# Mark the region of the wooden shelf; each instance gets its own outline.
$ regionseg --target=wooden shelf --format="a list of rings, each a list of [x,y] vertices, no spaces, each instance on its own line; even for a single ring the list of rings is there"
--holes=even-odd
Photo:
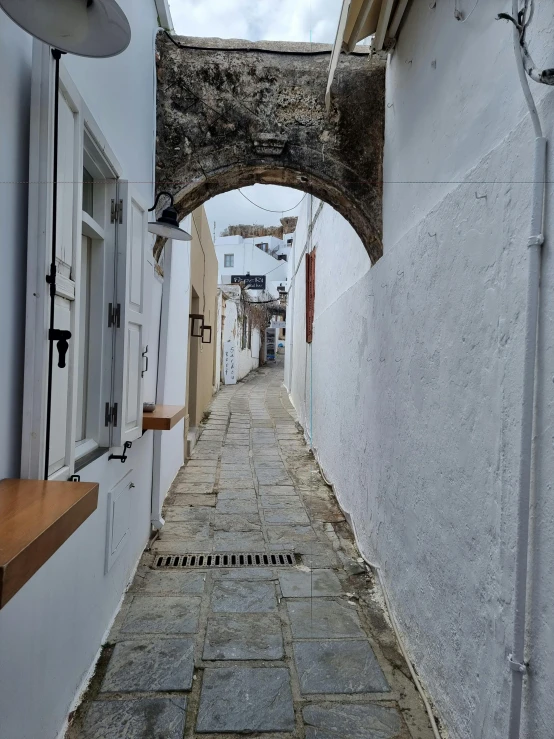
[[[4,606],[97,508],[99,485],[95,483],[62,482],[7,479],[0,481],[0,609]]]
[[[156,405],[154,412],[143,414],[143,430],[170,430],[181,420],[186,416],[186,406],[162,405]]]

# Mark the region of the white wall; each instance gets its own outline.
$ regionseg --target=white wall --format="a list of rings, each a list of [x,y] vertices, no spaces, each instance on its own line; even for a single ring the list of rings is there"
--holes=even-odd
[[[282,283],[286,285],[287,271],[287,263],[277,259],[257,248],[254,244],[261,240],[270,242],[273,237],[259,237],[255,239],[244,239],[239,236],[231,236],[216,238],[215,247],[219,269],[218,282],[222,283],[222,276],[243,275],[249,273],[253,275],[267,275],[267,289],[273,296],[278,297],[277,286]],[[224,258],[225,254],[234,254],[234,267],[224,267]],[[280,241],[274,238],[275,242]]]
[[[506,739],[511,676],[506,657],[511,649],[523,331],[533,136],[517,80],[509,25],[493,19],[506,6],[481,3],[466,24],[456,22],[451,4],[416,1],[411,6],[388,72],[384,218],[384,257],[372,268],[352,228],[326,205],[312,234],[316,246],[316,314],[312,349],[305,346],[304,266],[296,274],[289,319],[286,379],[302,424],[312,433],[315,450],[353,524],[363,555],[380,566],[410,653],[453,739]],[[543,254],[535,467],[535,513],[532,546],[529,652],[531,664],[522,737],[551,739],[553,722],[554,642],[552,638],[554,506],[550,483],[554,475],[551,447],[554,316],[551,209],[547,207],[546,244]],[[552,66],[551,9],[539,3],[532,32],[534,54],[544,66]],[[554,92],[534,85],[548,136],[552,135]],[[295,261],[304,245],[307,203],[298,226]]]
[[[83,480],[101,481],[98,509],[0,612],[0,737],[8,739],[56,739],[96,657],[149,533],[150,523],[153,439],[150,431],[133,443],[126,465],[108,460],[107,454],[79,472]],[[0,216],[4,244],[0,286],[0,306],[2,313],[0,368],[0,444],[0,476],[19,477],[21,397],[23,372],[27,185],[28,171],[30,71],[32,41],[0,11],[0,85],[4,100],[0,113],[0,158],[1,180],[12,184],[0,184]],[[63,62],[123,168],[124,177],[134,182],[146,201],[152,203],[155,111],[153,47],[157,16],[154,0],[119,0],[131,23],[134,37],[126,54],[111,60],[88,60],[65,55]],[[128,473],[134,479],[127,543],[107,575],[105,571],[108,493]]]
[[[189,242],[166,242],[164,258],[164,279],[160,336],[159,373],[156,402],[169,405],[185,405],[187,392],[187,373],[189,338],[189,324],[191,269],[191,250]],[[157,526],[160,520],[162,505],[172,483],[184,462],[184,444],[185,420],[183,419],[169,431],[154,431],[154,461],[152,503],[152,522]],[[190,215],[182,225],[185,230],[190,231]]]
[[[0,478],[19,476],[25,323],[26,255],[27,232],[28,160],[31,53],[32,39],[7,19],[0,11],[0,88],[3,102],[0,108],[0,128],[3,143],[0,147],[0,221],[2,225],[2,268],[0,272],[0,347],[0,448]]]
[[[236,345],[237,369],[237,381],[248,375],[251,371],[259,366],[260,344],[260,337],[258,329],[252,330],[251,344],[251,348],[241,349],[241,327],[238,320],[238,312],[236,302],[232,299],[227,298],[223,303],[223,319],[222,342],[223,346],[228,341],[234,341]],[[224,384],[224,377],[222,369],[221,372],[221,383]],[[237,290],[237,300],[239,292]]]

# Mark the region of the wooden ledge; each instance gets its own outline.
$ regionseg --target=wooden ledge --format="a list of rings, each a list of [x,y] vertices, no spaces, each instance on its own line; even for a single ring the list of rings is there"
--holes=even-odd
[[[97,508],[99,483],[90,483],[20,480],[6,480],[0,481],[0,609],[4,606]]]
[[[156,405],[154,412],[143,414],[143,430],[170,430],[181,420],[186,416],[186,406],[162,405]]]

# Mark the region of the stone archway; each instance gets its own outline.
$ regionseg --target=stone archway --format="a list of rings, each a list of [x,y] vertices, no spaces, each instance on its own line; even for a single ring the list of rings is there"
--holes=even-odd
[[[256,183],[289,186],[312,194],[333,206],[350,222],[362,240],[373,263],[382,255],[382,162],[384,131],[385,64],[360,52],[343,58],[334,85],[330,112],[325,108],[325,93],[331,46],[294,43],[251,42],[175,37],[175,43],[162,33],[157,43],[157,116],[157,188],[172,190],[181,218],[215,195]]]

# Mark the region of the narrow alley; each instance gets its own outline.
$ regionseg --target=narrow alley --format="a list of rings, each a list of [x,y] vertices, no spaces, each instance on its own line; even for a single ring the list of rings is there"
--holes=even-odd
[[[150,552],[145,552],[108,641],[86,697],[73,719],[66,739],[107,739],[111,736],[144,739],[155,736],[173,739],[202,735],[275,734],[312,739],[428,739],[432,733],[422,701],[410,679],[408,668],[399,651],[371,572],[361,561],[349,528],[302,437],[282,382],[283,368],[281,364],[252,373],[245,382],[223,388],[215,398],[192,458],[179,474],[166,500],[164,529]]]

